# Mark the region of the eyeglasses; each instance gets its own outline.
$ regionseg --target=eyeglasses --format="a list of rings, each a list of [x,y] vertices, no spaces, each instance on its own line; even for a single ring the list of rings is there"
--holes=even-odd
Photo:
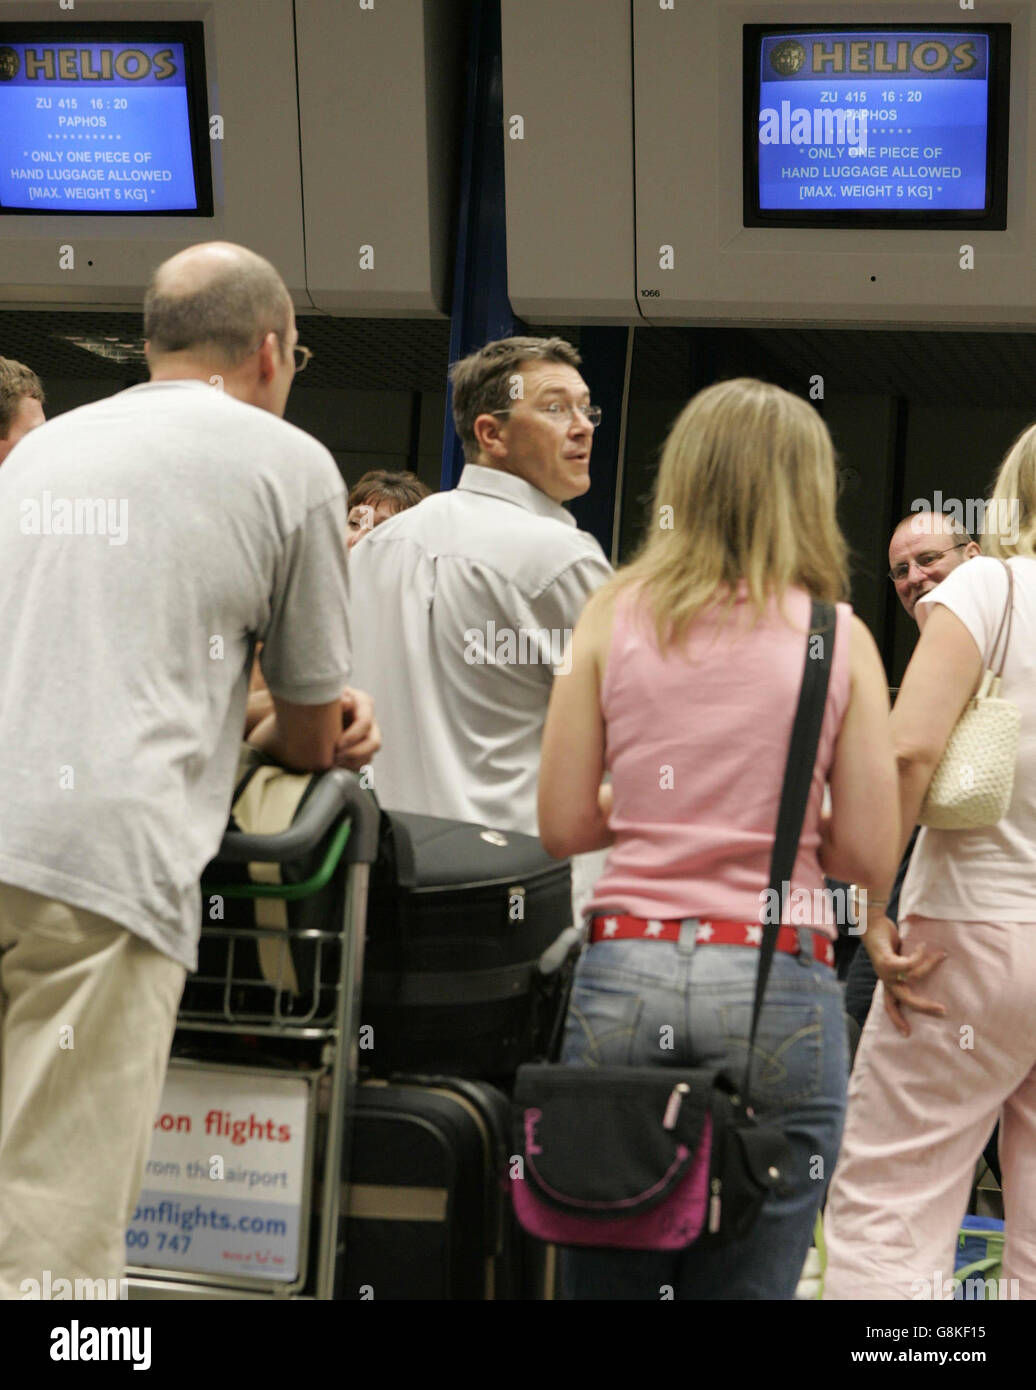
[[[898,564],[887,573],[894,583],[901,583],[907,578],[912,564],[916,564],[919,569],[926,570],[935,565],[943,556],[968,545],[970,542],[966,540],[944,550],[925,552],[915,557],[911,561]]]
[[[292,348],[294,371],[297,374],[304,371],[309,362],[314,356],[313,351],[302,345],[297,344]],[[266,334],[249,356],[258,351],[266,340]]]
[[[538,412],[546,415],[554,421],[559,421],[564,419],[567,423],[571,423],[577,411],[588,421],[592,428],[596,428],[600,425],[603,413],[602,408],[595,405],[572,405],[564,404],[558,401],[551,401],[544,405],[534,407]],[[504,409],[486,413],[496,416],[505,416],[512,413],[512,409]]]

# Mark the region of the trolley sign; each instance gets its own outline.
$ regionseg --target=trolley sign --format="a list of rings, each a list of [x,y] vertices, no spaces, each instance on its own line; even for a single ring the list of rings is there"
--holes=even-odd
[[[304,1208],[308,1201],[311,1148],[312,1083],[308,1074],[281,1076],[273,1072],[175,1062],[170,1063],[146,1167],[143,1187],[126,1235],[127,1265],[159,1270],[204,1274],[230,1284],[263,1281],[297,1285],[305,1275]]]

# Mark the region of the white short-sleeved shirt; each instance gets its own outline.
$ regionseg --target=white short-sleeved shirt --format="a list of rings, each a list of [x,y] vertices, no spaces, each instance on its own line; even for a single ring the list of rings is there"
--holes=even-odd
[[[251,657],[257,640],[264,640],[263,669],[271,692],[293,703],[321,705],[337,697],[348,680],[345,489],[332,456],[316,440],[271,414],[240,402],[199,381],[146,383],[59,417],[22,440],[0,469],[0,599],[5,644],[0,670],[0,881],[107,916],[193,970],[200,928],[199,875],[218,848],[227,819],[242,735]]]
[[[588,596],[610,576],[611,569],[595,538],[579,530],[571,514],[526,480],[494,469],[468,464],[456,488],[431,497],[382,524],[350,552],[352,682],[372,694],[384,743],[374,767],[374,787],[386,809],[440,816],[538,835],[536,800],[541,738],[555,667]]]
[[[1009,562],[1014,578],[1013,622],[1000,697],[1018,705],[1021,715],[1019,745],[1012,797],[1007,813],[996,826],[966,831],[921,829],[901,895],[900,921],[912,914],[939,919],[967,921],[1036,922],[1036,559],[1014,556]],[[988,666],[1005,607],[1008,584],[1002,561],[980,556],[958,567],[920,602],[944,604],[968,629]]]

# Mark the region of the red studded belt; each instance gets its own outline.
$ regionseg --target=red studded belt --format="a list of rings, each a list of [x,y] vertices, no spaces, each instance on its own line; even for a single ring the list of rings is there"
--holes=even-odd
[[[644,919],[627,915],[593,916],[591,922],[590,943],[613,940],[645,940],[678,941],[685,919]],[[762,946],[763,924],[711,919],[699,921],[695,937],[695,945],[723,945]],[[783,925],[778,929],[776,951],[798,955],[800,950],[798,928]],[[817,961],[834,967],[834,949],[831,940],[817,932],[812,932],[813,954]]]

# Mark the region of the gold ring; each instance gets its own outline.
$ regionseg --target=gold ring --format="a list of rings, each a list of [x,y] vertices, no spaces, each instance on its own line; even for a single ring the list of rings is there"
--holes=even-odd
[[[896,984],[903,984],[905,981],[905,976],[903,972],[899,972],[896,977]]]

